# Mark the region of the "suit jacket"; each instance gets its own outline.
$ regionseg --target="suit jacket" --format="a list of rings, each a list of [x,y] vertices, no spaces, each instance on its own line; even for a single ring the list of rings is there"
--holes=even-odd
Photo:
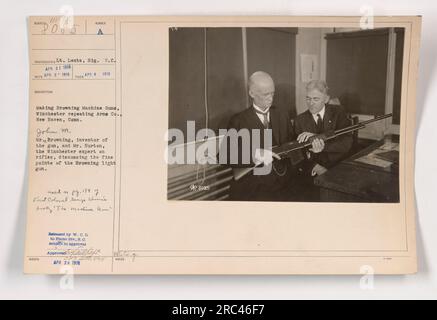
[[[289,159],[284,159],[279,161],[274,161],[272,171],[266,175],[255,175],[251,172],[237,181],[232,180],[230,191],[230,200],[256,200],[261,201],[276,200],[281,191],[287,187],[290,178],[291,170],[289,163]],[[270,128],[272,129],[273,139],[272,146],[279,145],[293,140],[293,131],[289,117],[278,108],[272,106],[270,109]],[[228,125],[228,129],[235,129],[238,131],[245,128],[250,130],[257,129],[261,130],[261,135],[260,148],[264,148],[263,134],[264,126],[258,117],[253,107],[251,107],[233,116],[230,120]],[[239,142],[238,147],[239,152],[237,164],[232,164],[228,161],[229,166],[234,168],[249,167],[254,167],[254,162],[251,156],[250,160],[250,164],[243,164],[241,154],[242,146]],[[252,139],[250,139],[250,150],[252,150]],[[283,176],[277,174],[285,172]]]
[[[328,141],[326,141],[324,150],[320,153],[312,153],[309,161],[306,161],[307,170],[312,170],[315,164],[319,164],[327,168],[330,168],[344,158],[350,150],[352,145],[352,134],[346,134]],[[328,105],[325,106],[325,112],[323,120],[323,132],[326,132],[330,130],[338,130],[350,126],[351,122],[347,117],[341,106]],[[296,137],[303,132],[307,132],[316,133],[316,123],[311,113],[307,110],[296,117],[294,124],[294,129]]]

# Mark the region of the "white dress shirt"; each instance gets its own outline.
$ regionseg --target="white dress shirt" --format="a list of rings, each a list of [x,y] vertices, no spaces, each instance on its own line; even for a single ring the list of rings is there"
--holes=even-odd
[[[317,124],[317,117],[318,119],[317,115],[320,114],[322,120],[323,122],[325,111],[325,106],[324,106],[321,111],[318,112],[318,113],[312,114],[314,120]]]
[[[258,112],[256,114],[262,123],[264,123],[264,116],[262,115],[267,115],[267,119],[270,124],[270,118],[269,107],[267,110],[263,110],[261,109],[253,103],[253,105],[254,109]]]
[[[317,123],[318,115],[319,113],[322,120],[323,122],[325,111],[325,105],[320,112],[313,114],[312,115],[315,122],[316,123]],[[311,174],[313,176],[315,176],[317,174],[315,170],[314,169],[313,167]]]

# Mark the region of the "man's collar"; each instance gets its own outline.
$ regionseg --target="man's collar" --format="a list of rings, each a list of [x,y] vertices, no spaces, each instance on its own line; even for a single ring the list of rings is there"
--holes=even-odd
[[[256,105],[257,104],[253,103],[253,107],[257,113],[267,114],[269,111],[271,107],[270,106],[267,110],[263,110]]]
[[[317,120],[317,116],[319,113],[323,121],[324,117],[326,108],[326,104],[318,113],[314,114],[311,113],[311,114],[315,120],[316,122]]]

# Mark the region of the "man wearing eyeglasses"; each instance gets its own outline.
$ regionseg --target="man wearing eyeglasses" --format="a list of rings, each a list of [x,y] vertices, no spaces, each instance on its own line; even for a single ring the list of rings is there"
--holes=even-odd
[[[328,131],[341,129],[351,125],[350,121],[341,107],[329,104],[328,88],[325,82],[321,80],[313,80],[308,83],[306,87],[306,102],[308,110],[298,115],[295,120],[294,125],[294,130],[298,142],[306,142],[311,136],[324,133]],[[307,159],[300,170],[302,174],[308,177],[313,177],[317,175],[321,175],[343,158],[349,151],[352,145],[352,135],[344,135],[328,141],[318,140],[321,145],[322,152],[319,153],[307,152]]]
[[[273,79],[269,74],[263,71],[257,71],[250,76],[248,83],[249,94],[253,105],[230,118],[228,129],[234,129],[239,132],[244,131],[252,132],[259,129],[263,133],[260,145],[251,162],[247,164],[240,163],[232,164],[232,168],[254,167],[255,163],[267,165],[272,164],[270,172],[262,174],[255,174],[254,170],[237,180],[232,181],[230,187],[230,200],[247,201],[293,201],[295,189],[293,183],[294,168],[293,164],[301,160],[300,153],[293,161],[289,159],[281,159],[280,156],[263,147],[266,145],[264,130],[271,130],[272,136],[270,146],[277,146],[294,140],[293,131],[287,114],[273,105],[275,86]],[[321,151],[323,140],[314,138],[311,148],[312,152],[316,153]],[[242,159],[243,146],[239,145],[237,149],[238,159]],[[249,139],[249,151],[253,149],[252,139]],[[272,162],[274,157],[276,162]],[[230,151],[226,154],[230,155]]]

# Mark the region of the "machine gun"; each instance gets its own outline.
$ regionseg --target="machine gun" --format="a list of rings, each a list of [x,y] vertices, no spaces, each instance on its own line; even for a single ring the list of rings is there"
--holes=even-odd
[[[325,142],[336,138],[343,135],[365,128],[365,126],[371,123],[382,120],[387,118],[392,117],[392,113],[384,115],[374,117],[375,118],[361,122],[351,126],[341,129],[328,131],[322,134],[315,135],[310,137],[307,141],[300,143],[296,141],[292,141],[279,146],[273,146],[271,151],[275,153],[281,157],[281,159],[285,158],[289,156],[294,152],[298,150],[304,149],[311,146],[314,139],[321,139],[325,141]],[[260,163],[252,167],[246,168],[233,168],[234,179],[237,180],[241,179],[244,176],[249,173],[255,168],[262,164]]]

